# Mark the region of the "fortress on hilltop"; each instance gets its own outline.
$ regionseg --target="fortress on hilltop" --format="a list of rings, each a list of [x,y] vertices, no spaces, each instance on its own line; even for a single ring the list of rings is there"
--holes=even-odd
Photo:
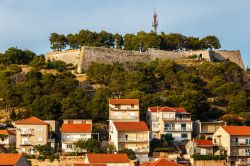
[[[200,58],[207,61],[223,61],[228,60],[237,64],[243,69],[245,69],[245,67],[239,50],[234,51],[222,50],[216,50],[212,51],[208,50],[182,51],[169,51],[150,49],[146,52],[123,50],[113,48],[93,47],[88,46],[84,46],[79,50],[69,50],[57,52],[50,52],[46,54],[46,61],[51,60],[51,61],[55,60],[59,60],[63,61],[68,64],[72,64],[77,67],[77,72],[80,73],[87,69],[89,65],[93,62],[97,62],[111,64],[115,62],[121,63],[134,62],[148,62],[157,59],[173,59],[177,61],[182,59],[183,60],[188,59],[195,55]]]

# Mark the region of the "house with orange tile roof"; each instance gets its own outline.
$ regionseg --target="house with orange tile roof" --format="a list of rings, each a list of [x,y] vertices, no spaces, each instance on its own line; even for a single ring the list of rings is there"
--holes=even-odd
[[[79,140],[86,140],[91,138],[92,134],[92,120],[90,124],[74,123],[68,123],[65,120],[66,124],[62,124],[61,131],[62,153],[63,152],[68,153],[73,152],[75,151],[73,145],[73,143],[78,141]]]
[[[227,155],[229,160],[231,164],[236,164],[234,163],[240,160],[242,162],[246,162],[249,160],[250,156],[250,127],[248,126],[222,126],[214,133],[213,138],[213,143],[224,148],[227,152]]]
[[[183,166],[183,165],[176,163],[167,159],[160,159],[156,161],[149,163],[151,162],[146,162],[139,165],[141,166]]]
[[[16,140],[16,135],[13,131],[7,130],[0,130],[0,145],[4,146],[5,147],[9,147],[11,145],[15,144]]]
[[[150,138],[156,138],[160,139],[162,135],[168,134],[169,136],[173,137],[175,141],[189,140],[191,139],[192,129],[192,125],[191,114],[187,112],[185,108],[181,107],[166,107],[168,106],[162,107],[157,107],[159,106],[155,107],[149,107],[147,112],[146,119],[146,120],[151,132],[151,134]]]
[[[138,159],[147,158],[149,151],[149,131],[147,126],[145,122],[143,121],[139,121],[141,122],[112,122],[111,124],[109,133],[110,137],[110,141],[115,147],[117,151],[127,148],[127,149],[131,149],[135,152]]]
[[[99,164],[104,164],[108,166],[129,166],[129,160],[127,154],[87,154],[85,160],[84,159],[84,164],[88,164],[93,165],[91,164],[96,164],[101,165]]]
[[[116,121],[139,121],[139,99],[109,99],[109,120]]]
[[[0,154],[0,166],[29,166],[28,162],[27,161],[24,157],[22,153],[19,153],[15,154]]]
[[[195,139],[191,139],[193,140],[189,140],[185,146],[187,154],[192,155],[214,155],[215,151],[215,148],[218,146],[214,144],[213,145],[212,141],[208,140],[203,140]]]
[[[15,122],[16,130],[16,149],[20,152],[31,154],[34,154],[34,145],[43,145],[48,144],[52,146],[50,147],[54,147],[55,142],[51,141],[48,139],[50,134],[49,125],[50,124],[38,118],[34,117],[31,117],[29,118],[18,121]]]

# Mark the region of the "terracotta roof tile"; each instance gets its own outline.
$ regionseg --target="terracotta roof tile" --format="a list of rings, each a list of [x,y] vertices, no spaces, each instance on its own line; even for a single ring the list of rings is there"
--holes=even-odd
[[[115,104],[128,105],[132,104],[137,105],[139,105],[139,99],[109,99],[109,104]]]
[[[108,166],[105,164],[74,164],[74,166]]]
[[[11,131],[7,130],[0,130],[0,134],[5,135],[15,135],[15,133]]]
[[[170,107],[164,106],[166,107],[149,107],[148,109],[152,112],[158,112],[156,111],[161,112],[174,112],[183,113],[187,113],[186,109],[182,107]]]
[[[21,154],[23,153],[19,153],[15,154],[0,154],[0,165],[15,165],[20,159],[23,155]]]
[[[230,135],[236,135],[249,136],[250,134],[250,127],[248,126],[220,126]]]
[[[215,146],[212,142],[213,141],[207,140],[194,140],[194,141],[198,147],[199,146],[204,147],[204,146],[208,147]]]
[[[178,164],[169,160],[165,159],[160,159],[156,161],[151,163],[146,162],[145,164],[143,163],[139,165],[141,166],[183,166],[180,164]]]
[[[39,119],[35,117],[29,117],[31,118],[24,119],[16,122],[17,125],[24,125],[22,124],[27,125],[25,124],[30,125],[47,125],[49,124],[45,122],[40,119]]]
[[[91,133],[92,131],[92,125],[90,124],[63,124],[61,130],[62,132],[67,133]]]
[[[94,163],[92,164],[97,163],[127,163],[129,162],[127,154],[87,154],[87,156],[86,156],[88,159],[89,163]]]
[[[115,126],[118,131],[149,131],[149,130],[145,122],[143,121],[139,122],[113,122]]]

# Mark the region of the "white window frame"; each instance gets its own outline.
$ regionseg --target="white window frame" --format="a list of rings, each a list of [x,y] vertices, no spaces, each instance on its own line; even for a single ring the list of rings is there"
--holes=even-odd
[[[43,131],[43,127],[39,127],[38,126],[37,131]]]
[[[43,140],[43,138],[41,137],[39,137],[37,138],[38,142],[42,142]]]

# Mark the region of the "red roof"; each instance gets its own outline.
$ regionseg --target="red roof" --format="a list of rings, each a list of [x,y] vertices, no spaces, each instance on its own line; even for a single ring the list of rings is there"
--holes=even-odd
[[[23,156],[22,153],[18,153],[16,154],[0,154],[0,165],[15,165],[21,158]]]
[[[27,125],[25,124],[30,125],[47,125],[49,124],[45,122],[40,119],[39,119],[35,117],[29,117],[31,118],[24,119],[16,122],[17,125],[24,125],[22,124]]]
[[[148,109],[152,112],[174,112],[183,113],[187,113],[186,109],[182,107],[170,107],[164,106],[166,107],[149,107]]]
[[[86,156],[88,159],[89,163],[93,164],[96,163],[127,163],[129,162],[127,154],[87,154]]]
[[[206,147],[216,146],[211,142],[213,141],[207,140],[194,140],[194,144],[195,142],[197,146]]]
[[[0,134],[5,135],[15,135],[15,133],[11,131],[7,130],[0,130]]]
[[[114,104],[129,105],[134,104],[135,105],[139,105],[139,99],[109,99],[109,104]]]
[[[62,124],[62,126],[61,131],[65,133],[91,133],[92,131],[92,125],[90,124]]]
[[[220,126],[230,135],[236,135],[249,136],[250,134],[250,127],[248,126]]]
[[[145,122],[143,121],[139,122],[113,122],[115,126],[118,131],[149,131],[149,130]]]
[[[72,164],[75,166],[108,166],[105,164]]]
[[[140,166],[183,166],[180,164],[178,164],[169,160],[165,159],[160,159],[154,162],[150,163],[148,163],[148,162],[140,164]]]

